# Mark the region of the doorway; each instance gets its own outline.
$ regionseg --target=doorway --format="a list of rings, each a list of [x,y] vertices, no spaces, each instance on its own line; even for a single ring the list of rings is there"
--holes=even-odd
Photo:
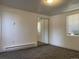
[[[49,19],[48,18],[38,17],[37,25],[38,37],[38,46],[43,45],[45,45],[49,43],[48,36],[48,23]]]

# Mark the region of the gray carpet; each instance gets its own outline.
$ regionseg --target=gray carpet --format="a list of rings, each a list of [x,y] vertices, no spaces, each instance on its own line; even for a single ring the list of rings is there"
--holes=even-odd
[[[44,45],[46,46],[41,46],[36,48],[26,49],[15,51],[3,53],[0,53],[0,59],[79,59],[79,52],[74,51],[61,48],[59,48],[54,46],[48,45]]]

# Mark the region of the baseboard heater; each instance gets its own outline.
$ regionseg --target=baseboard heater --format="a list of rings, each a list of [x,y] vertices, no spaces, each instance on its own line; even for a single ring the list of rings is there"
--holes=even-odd
[[[6,52],[7,51],[12,51],[17,50],[30,48],[35,47],[37,47],[37,44],[33,43],[35,44],[33,44],[21,45],[9,47],[7,47],[3,50]]]

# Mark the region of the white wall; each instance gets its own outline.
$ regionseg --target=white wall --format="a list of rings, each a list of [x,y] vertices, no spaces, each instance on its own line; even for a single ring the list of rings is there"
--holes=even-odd
[[[1,10],[2,8],[2,41],[1,41],[3,45],[1,46],[4,48],[17,46],[24,45],[33,44],[37,44],[37,38],[38,40],[37,35],[37,16],[39,16],[48,17],[43,15],[42,15],[29,12],[21,10],[8,7],[2,6]]]
[[[8,47],[18,46],[22,45],[33,44],[31,43],[36,44],[37,40],[37,36],[36,38],[37,34],[36,29],[36,19],[35,15],[32,14],[27,12],[22,11],[15,9],[7,8],[3,8],[2,19],[2,36],[3,44],[5,48]]]
[[[49,36],[50,40],[50,44],[55,45],[61,47],[67,48],[75,50],[78,50],[79,52],[79,37],[72,36],[74,37],[70,36],[70,37],[66,35],[66,15],[73,13],[79,13],[79,10],[75,11],[65,13],[52,16],[49,23],[51,23],[49,25],[50,29],[49,27],[50,35],[49,33],[50,37]]]

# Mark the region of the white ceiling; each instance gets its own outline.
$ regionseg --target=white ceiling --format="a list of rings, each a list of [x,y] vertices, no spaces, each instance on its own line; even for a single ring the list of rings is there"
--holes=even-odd
[[[32,12],[43,14],[48,15],[54,15],[52,14],[58,11],[59,12],[63,10],[70,4],[74,4],[79,3],[79,0],[65,0],[66,2],[62,5],[56,8],[52,7],[48,7],[40,4],[40,1],[42,0],[4,0],[0,1],[3,5],[5,5],[16,8],[29,11]]]

